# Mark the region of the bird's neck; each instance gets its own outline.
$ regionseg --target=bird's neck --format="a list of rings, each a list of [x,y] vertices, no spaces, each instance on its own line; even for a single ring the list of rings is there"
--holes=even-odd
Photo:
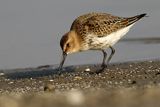
[[[74,31],[70,31],[69,33],[72,38],[73,38],[74,42],[74,46],[76,50],[76,51],[80,51],[81,49],[81,45],[80,45],[82,41],[80,37],[76,32],[77,31],[72,30]]]

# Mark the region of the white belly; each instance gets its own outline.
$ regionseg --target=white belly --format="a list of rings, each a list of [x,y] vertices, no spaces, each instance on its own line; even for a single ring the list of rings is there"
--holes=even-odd
[[[93,38],[95,42],[94,43],[95,45],[98,44],[96,45],[101,44],[103,45],[100,47],[105,48],[109,47],[107,46],[112,46],[120,40],[129,30],[133,25],[133,24],[129,26],[124,28],[112,33],[109,35],[102,37],[98,38],[100,37],[93,36],[91,36],[96,38]]]

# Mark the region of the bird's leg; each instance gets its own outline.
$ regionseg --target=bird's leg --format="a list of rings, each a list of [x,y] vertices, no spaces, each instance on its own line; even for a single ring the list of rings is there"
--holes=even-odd
[[[111,53],[108,59],[107,60],[107,65],[108,65],[111,59],[115,53],[115,49],[111,46],[108,47],[111,49]]]
[[[107,57],[107,52],[106,54],[105,50],[102,50],[103,54],[103,61],[101,65],[102,68],[105,68],[107,66],[105,62]]]
[[[95,72],[97,74],[102,73],[107,66],[105,63],[107,56],[107,52],[106,54],[105,50],[101,50],[103,53],[103,61],[101,65],[101,69]]]
[[[96,72],[97,74],[102,73],[107,66],[109,62],[113,56],[115,52],[115,49],[111,46],[108,47],[111,49],[111,53],[108,59],[107,58],[107,63],[105,63],[107,57],[107,53],[103,50],[102,49],[103,54],[104,58],[103,56],[103,61],[101,66],[102,68],[98,71]]]
[[[115,49],[111,46],[108,47],[111,49],[111,53],[108,59],[107,58],[107,63],[105,63],[107,57],[107,53],[103,50],[102,49],[103,54],[104,58],[103,56],[103,61],[101,67],[103,68],[107,67],[107,66],[109,63],[111,59],[115,53]]]

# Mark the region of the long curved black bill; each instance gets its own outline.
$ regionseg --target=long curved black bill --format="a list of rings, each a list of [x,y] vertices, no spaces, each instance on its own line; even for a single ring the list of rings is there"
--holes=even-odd
[[[64,52],[63,51],[62,60],[59,67],[59,71],[61,71],[65,60],[67,56],[68,55]]]

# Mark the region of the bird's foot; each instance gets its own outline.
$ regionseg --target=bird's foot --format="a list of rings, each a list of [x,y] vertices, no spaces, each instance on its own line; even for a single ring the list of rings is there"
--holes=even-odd
[[[96,72],[91,72],[88,74],[99,74],[103,72],[104,72],[105,68],[107,68],[107,65],[101,65],[101,68],[95,71]]]
[[[107,65],[109,64],[102,64],[101,67],[101,69],[104,69],[108,67]]]
[[[98,70],[94,73],[99,74],[103,72],[104,72],[104,71],[106,67],[107,66],[103,67],[99,70]]]

